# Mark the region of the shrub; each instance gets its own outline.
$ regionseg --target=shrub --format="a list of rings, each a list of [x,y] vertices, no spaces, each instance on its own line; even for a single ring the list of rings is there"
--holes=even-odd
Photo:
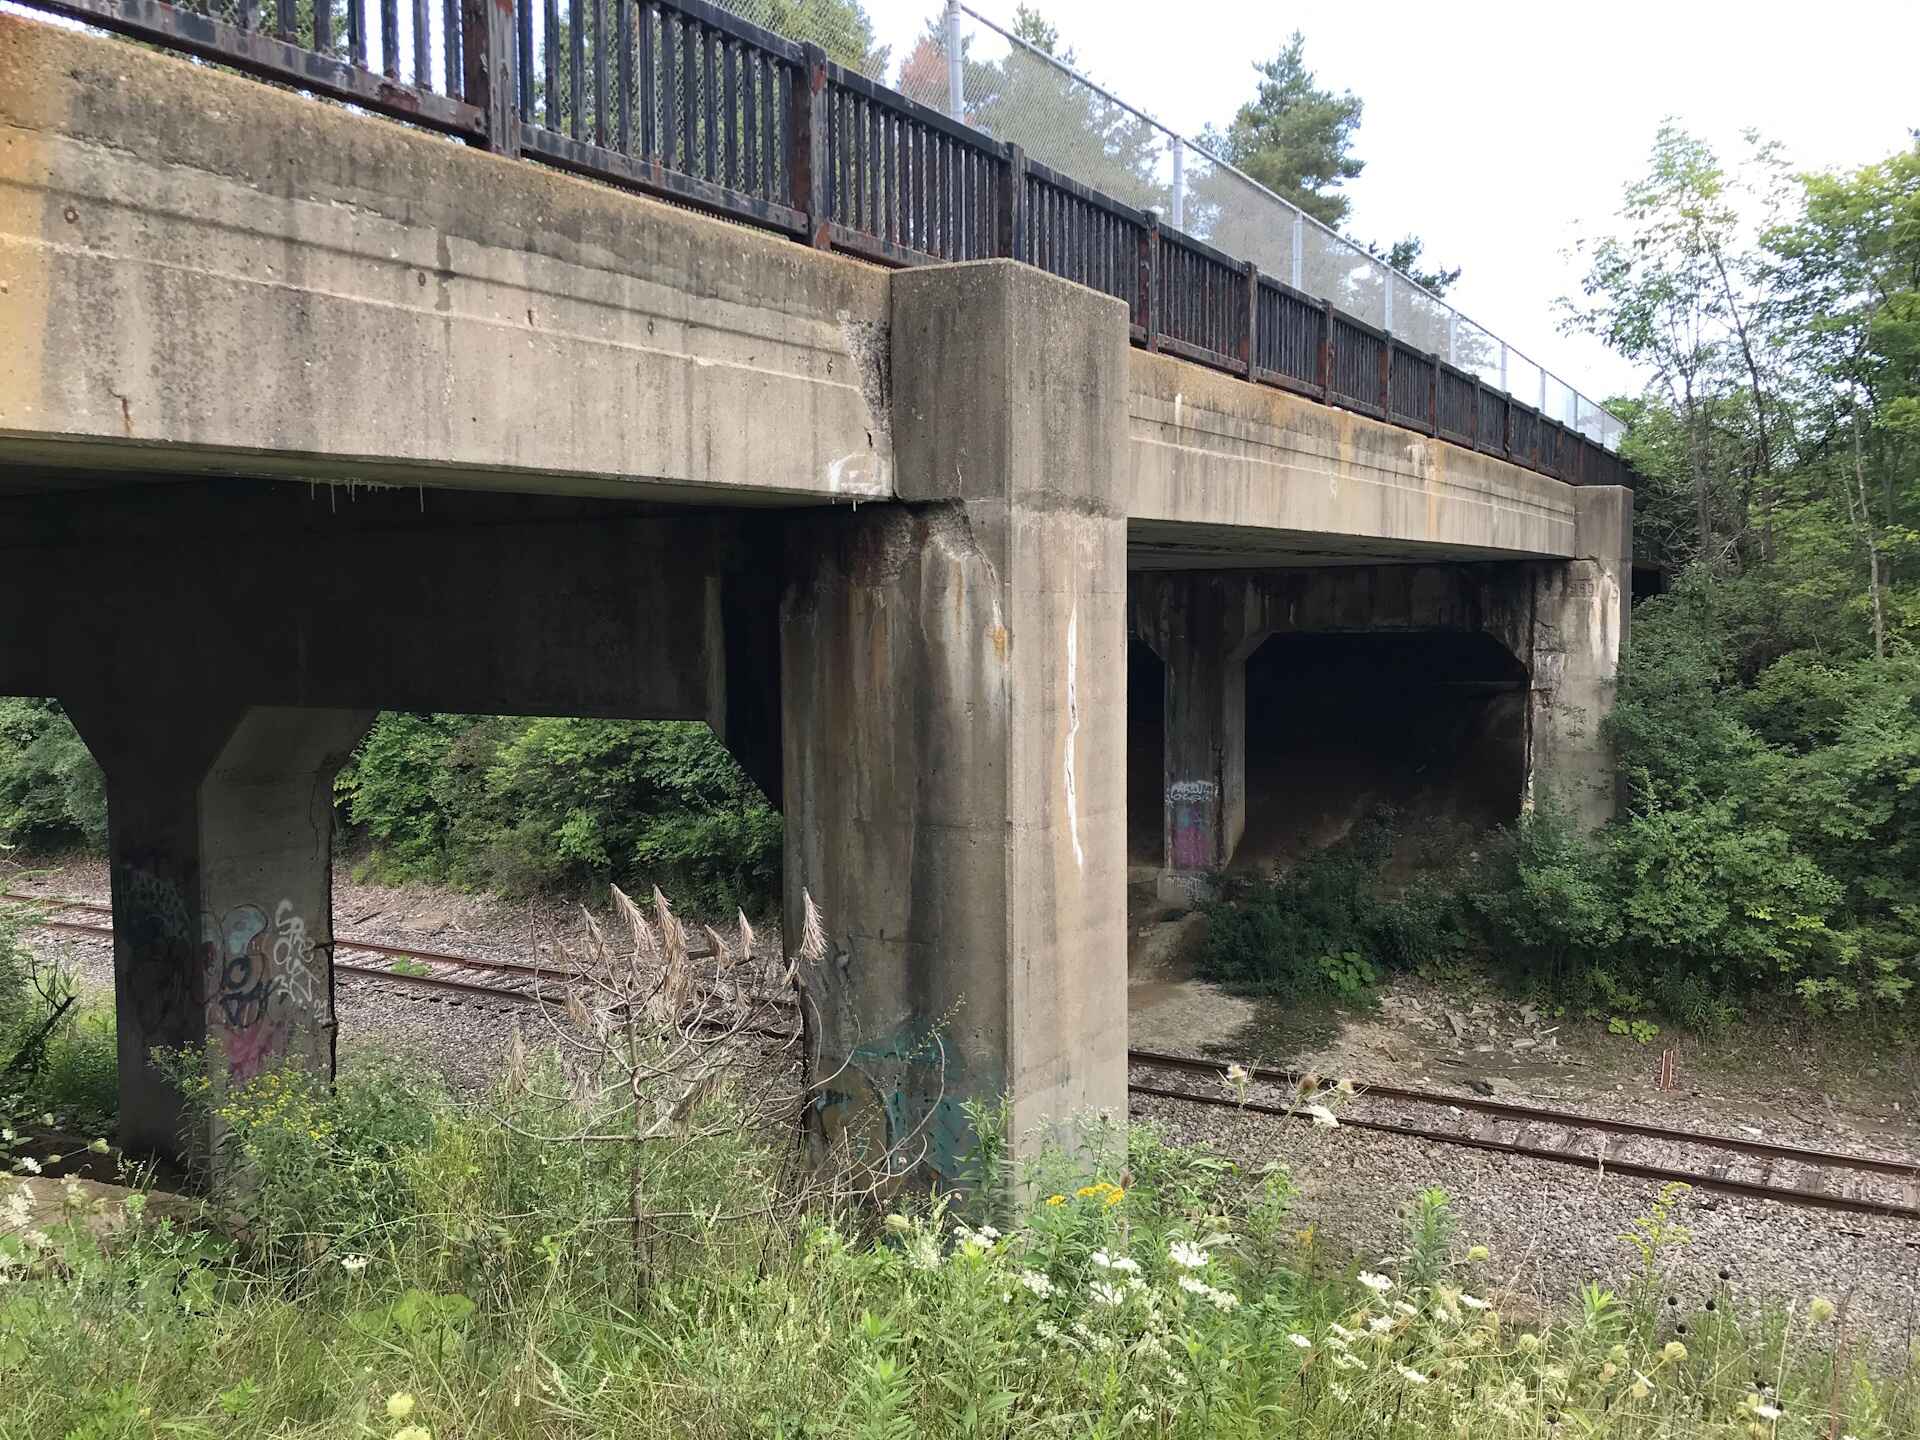
[[[43,850],[76,844],[105,845],[107,822],[104,779],[85,744],[56,700],[0,698],[0,844]]]

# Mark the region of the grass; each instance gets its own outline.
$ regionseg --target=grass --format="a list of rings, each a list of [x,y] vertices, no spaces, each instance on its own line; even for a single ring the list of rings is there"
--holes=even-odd
[[[1531,1329],[1503,1317],[1475,1251],[1457,1252],[1444,1196],[1431,1191],[1411,1215],[1401,1251],[1358,1274],[1337,1265],[1292,1219],[1286,1174],[1250,1171],[1136,1127],[1103,1174],[1056,1152],[1010,1187],[984,1186],[965,1204],[900,1193],[887,1206],[833,1206],[808,1199],[785,1140],[762,1132],[724,1090],[708,1099],[684,1140],[658,1150],[559,1139],[573,1117],[529,1087],[503,1087],[487,1107],[463,1109],[418,1077],[370,1066],[329,1092],[297,1072],[270,1073],[214,1102],[248,1183],[224,1195],[219,1226],[138,1220],[103,1240],[103,1225],[142,1203],[68,1197],[65,1217],[21,1222],[19,1202],[0,1193],[0,1435],[12,1437],[296,1437],[979,1436],[1513,1437],[1546,1435],[1902,1438],[1920,1433],[1914,1371],[1874,1374],[1832,1306],[1735,1318],[1728,1304],[1688,1317],[1684,1343],[1659,1302],[1661,1264],[1684,1239],[1677,1211],[1621,1220],[1644,1244],[1642,1285],[1570,1297],[1566,1322]],[[644,1192],[645,1225],[632,1223],[634,1184]],[[1111,1135],[1083,1152],[1114,1155]]]

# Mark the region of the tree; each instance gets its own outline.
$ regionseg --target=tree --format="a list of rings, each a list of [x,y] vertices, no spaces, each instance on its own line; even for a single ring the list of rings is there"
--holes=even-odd
[[[1208,148],[1321,223],[1336,230],[1346,218],[1351,202],[1337,187],[1360,176],[1365,163],[1349,152],[1362,115],[1363,102],[1350,91],[1336,93],[1318,86],[1304,59],[1304,35],[1296,30],[1274,59],[1255,67],[1261,78],[1255,97],[1241,106],[1224,133],[1210,129],[1201,137]]]

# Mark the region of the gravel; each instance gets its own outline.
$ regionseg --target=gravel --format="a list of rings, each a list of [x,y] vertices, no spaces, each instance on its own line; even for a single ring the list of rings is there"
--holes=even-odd
[[[1658,1184],[1514,1157],[1350,1129],[1322,1130],[1298,1121],[1135,1095],[1131,1113],[1179,1143],[1207,1142],[1246,1165],[1282,1161],[1299,1187],[1298,1215],[1371,1264],[1392,1255],[1401,1244],[1400,1215],[1421,1189],[1438,1184],[1449,1194],[1461,1245],[1485,1244],[1497,1295],[1510,1312],[1546,1312],[1563,1307],[1589,1279],[1616,1289],[1636,1275],[1639,1256],[1617,1237],[1656,1200]],[[1920,1331],[1920,1225],[1891,1218],[1851,1215],[1700,1192],[1687,1196],[1679,1218],[1693,1237],[1664,1261],[1665,1290],[1679,1316],[1728,1290],[1737,1310],[1779,1303],[1801,1311],[1811,1296],[1851,1297],[1850,1318],[1885,1360],[1900,1358]],[[1140,1078],[1168,1084],[1164,1073],[1141,1072]]]

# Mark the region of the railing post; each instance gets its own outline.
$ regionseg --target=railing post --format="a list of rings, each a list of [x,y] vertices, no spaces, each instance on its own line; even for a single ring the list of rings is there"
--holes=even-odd
[[[1256,262],[1248,261],[1245,265],[1245,276],[1247,288],[1247,301],[1245,325],[1241,339],[1242,360],[1247,378],[1252,381],[1255,371],[1258,352],[1258,333],[1260,273]]]
[[[791,95],[790,152],[787,159],[792,194],[791,203],[807,212],[807,243],[818,249],[831,249],[831,220],[828,195],[829,174],[826,54],[820,46],[804,44],[801,72],[796,76]]]
[[[1477,450],[1482,448],[1480,442],[1480,423],[1483,383],[1477,372],[1474,377],[1474,387],[1472,405],[1472,422],[1471,439],[1472,447]]]
[[[1438,417],[1438,406],[1441,372],[1441,361],[1437,350],[1429,356],[1430,365],[1428,405],[1428,429],[1430,435],[1437,437],[1439,432]]]
[[[1171,222],[1176,229],[1185,229],[1184,217],[1186,192],[1185,165],[1185,144],[1180,138],[1175,137],[1172,143],[1172,171]]]
[[[1156,210],[1148,210],[1146,225],[1142,233],[1138,262],[1138,286],[1143,313],[1145,317],[1145,347],[1150,353],[1160,350],[1158,317],[1156,313],[1155,294],[1159,255],[1159,216]]]
[[[1514,430],[1513,417],[1513,400],[1510,393],[1506,391],[1503,383],[1502,392],[1502,437],[1501,452],[1504,458],[1511,459]]]
[[[1291,260],[1291,285],[1296,290],[1302,289],[1304,238],[1304,215],[1300,210],[1295,209],[1292,227]]]
[[[1006,146],[1006,185],[1000,200],[996,219],[995,256],[1026,261],[1026,225],[1025,221],[1027,164],[1024,149],[1018,143]]]
[[[1335,362],[1334,308],[1330,298],[1321,302],[1321,336],[1319,356],[1319,380],[1323,402],[1333,404],[1333,385]]]
[[[515,0],[462,0],[462,48],[464,60],[464,98],[481,111],[482,142],[488,150],[510,156],[519,154],[519,115],[515,100],[516,65],[514,52]]]
[[[1394,345],[1390,332],[1382,344],[1378,372],[1379,396],[1378,401],[1382,418],[1390,421],[1392,416],[1391,378],[1393,365]]]
[[[965,100],[961,40],[961,21],[959,0],[948,0],[945,23],[945,41],[948,85],[949,113],[953,119],[964,121]]]

